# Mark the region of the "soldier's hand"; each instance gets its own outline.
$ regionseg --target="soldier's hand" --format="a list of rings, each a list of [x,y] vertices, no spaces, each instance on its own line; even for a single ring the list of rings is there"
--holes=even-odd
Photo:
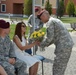
[[[15,62],[15,58],[9,58],[9,63],[13,65],[14,63],[15,65],[16,60]]]
[[[40,46],[40,43],[42,43],[38,41],[36,45]]]
[[[35,41],[34,44],[37,44],[38,42],[39,41]]]

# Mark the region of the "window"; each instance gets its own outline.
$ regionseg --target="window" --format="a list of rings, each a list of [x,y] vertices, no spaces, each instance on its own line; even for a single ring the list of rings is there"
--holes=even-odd
[[[1,12],[6,12],[6,5],[5,4],[1,4]]]
[[[44,0],[42,0],[42,5],[44,5]]]

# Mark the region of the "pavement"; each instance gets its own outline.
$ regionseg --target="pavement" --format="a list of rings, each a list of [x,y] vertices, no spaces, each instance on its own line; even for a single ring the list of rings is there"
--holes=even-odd
[[[45,57],[44,64],[43,62],[44,66],[44,75],[52,75],[52,68],[54,60],[55,55],[54,54],[55,47],[53,43],[51,46],[50,44],[50,46],[45,48],[45,51],[42,51],[38,50],[37,53],[39,55],[41,55]],[[73,47],[71,55],[68,63],[67,68],[65,72],[65,75],[76,75],[76,31],[72,31],[74,32],[70,32],[70,34],[74,42],[74,47]],[[42,75],[42,64],[41,63],[39,64],[38,75]],[[68,23],[63,24],[65,25],[67,29],[70,28],[70,24]],[[9,22],[11,23],[10,19],[0,18],[0,19],[4,19]],[[18,22],[15,21],[14,23],[16,24]],[[25,21],[23,22],[27,23],[27,21]],[[45,27],[46,27],[46,26],[45,25]]]
[[[45,48],[45,51],[42,52],[38,50],[37,53],[39,55],[41,55],[45,57],[44,64],[44,75],[52,75],[52,68],[55,55],[54,56],[55,45],[53,44],[51,45],[50,46]],[[76,31],[72,32],[70,32],[70,34],[74,42],[74,47],[73,47],[71,55],[68,63],[67,68],[65,72],[65,75],[76,75]],[[41,64],[40,62],[38,73],[39,75],[43,75],[41,73]]]

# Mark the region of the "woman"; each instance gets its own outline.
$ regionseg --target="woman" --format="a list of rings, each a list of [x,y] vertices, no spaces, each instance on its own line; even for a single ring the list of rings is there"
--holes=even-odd
[[[41,61],[39,60],[25,52],[26,49],[30,49],[32,47],[37,44],[37,41],[32,43],[33,44],[27,45],[27,44],[26,40],[27,42],[25,35],[26,31],[26,27],[25,23],[21,22],[19,22],[16,26],[15,33],[13,38],[13,42],[15,50],[15,51],[17,58],[18,58],[26,63],[28,68],[29,68],[29,75],[36,75],[37,74],[38,66],[39,63]]]
[[[7,74],[1,65],[0,66],[0,75],[7,75]]]

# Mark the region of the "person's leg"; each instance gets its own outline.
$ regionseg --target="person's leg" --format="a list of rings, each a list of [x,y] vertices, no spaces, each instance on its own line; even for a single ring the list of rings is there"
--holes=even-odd
[[[26,63],[22,61],[17,59],[15,65],[14,65],[18,72],[18,75],[27,75],[26,69],[27,69]]]
[[[58,54],[57,54],[54,60],[53,69],[53,75],[64,75],[67,65],[68,62],[71,54],[71,50],[68,50],[64,49],[67,51],[63,52],[62,52]]]
[[[34,75],[37,75],[38,68],[39,62],[37,62],[34,66],[34,72],[35,70]]]
[[[7,74],[2,66],[0,64],[0,75],[7,75]]]
[[[7,62],[6,64],[2,64],[4,68],[8,75],[15,75],[15,71],[14,66]]]
[[[39,62],[35,63],[34,65],[29,68],[29,75],[37,75],[38,67]]]

